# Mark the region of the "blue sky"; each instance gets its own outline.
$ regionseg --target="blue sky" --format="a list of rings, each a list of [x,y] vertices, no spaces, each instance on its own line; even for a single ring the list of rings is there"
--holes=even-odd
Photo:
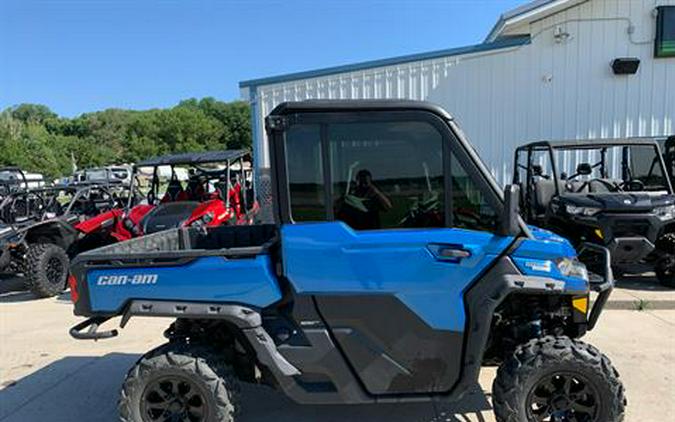
[[[184,0],[0,0],[0,109],[23,102],[42,103],[65,117],[112,107],[142,109],[171,106],[183,98],[212,96],[225,101],[239,98],[238,82],[242,80],[479,43],[486,35],[500,14],[524,2],[520,0],[235,0],[210,1]]]

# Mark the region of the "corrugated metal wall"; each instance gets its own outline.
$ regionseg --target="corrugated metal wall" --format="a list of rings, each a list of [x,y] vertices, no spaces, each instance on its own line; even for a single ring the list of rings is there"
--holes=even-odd
[[[675,59],[653,59],[653,46],[655,27],[654,8],[659,5],[675,5],[675,0],[591,0],[530,25],[531,44],[481,53],[448,57],[258,87],[254,101],[259,119],[256,131],[260,166],[269,167],[269,160],[262,119],[280,102],[307,99],[346,99],[401,98],[432,101],[441,105],[453,114],[499,182],[506,183],[511,179],[512,155],[515,147],[526,142],[544,139],[580,139],[643,136],[662,136],[675,133]],[[633,56],[642,59],[639,74],[632,76],[614,76],[609,65],[614,58]]]

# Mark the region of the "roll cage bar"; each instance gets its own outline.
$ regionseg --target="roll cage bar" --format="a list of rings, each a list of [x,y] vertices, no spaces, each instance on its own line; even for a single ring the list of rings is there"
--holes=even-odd
[[[525,170],[528,179],[533,176],[534,170],[533,156],[535,152],[547,152],[551,165],[551,171],[554,181],[556,195],[560,195],[559,183],[561,175],[558,171],[554,152],[561,151],[584,150],[600,150],[600,160],[591,166],[591,170],[600,167],[600,173],[603,178],[608,178],[607,159],[607,149],[614,147],[623,147],[621,163],[622,177],[625,181],[631,179],[628,151],[627,148],[633,146],[647,146],[655,149],[655,156],[650,166],[648,174],[652,175],[656,167],[660,166],[665,179],[666,187],[669,194],[673,192],[671,181],[666,175],[671,174],[667,170],[666,163],[657,142],[653,139],[647,138],[635,138],[631,139],[617,140],[612,139],[600,140],[542,141],[530,143],[517,148],[515,153],[513,183],[521,185],[519,170]],[[521,164],[520,158],[523,153],[527,154],[525,164]],[[565,180],[571,180],[581,174],[574,173]],[[526,195],[530,194],[531,187],[528,182]],[[675,137],[671,137],[673,144],[672,146],[675,150]]]
[[[64,192],[68,195],[72,195],[65,209],[59,215],[67,216],[72,215],[74,206],[84,197],[90,195],[92,191],[97,190],[104,192],[110,199],[111,206],[114,206],[114,198],[107,186],[92,183],[86,186],[60,185],[31,189],[14,193],[4,198],[0,203],[0,218],[5,219],[7,207],[11,210],[15,208],[18,201],[22,197],[34,196],[38,203],[38,208],[28,208],[26,212],[27,220],[43,220],[44,216],[59,197],[60,193]],[[8,224],[12,224],[16,221],[4,221]]]
[[[666,166],[667,174],[671,182],[671,184],[675,183],[675,134],[666,139],[664,143],[664,152],[663,150],[664,161]]]
[[[232,173],[232,167],[238,163],[240,167],[240,171],[244,182],[245,161],[252,162],[250,150],[227,150],[198,153],[186,153],[156,157],[137,163],[133,166],[130,185],[131,192],[136,188],[137,176],[140,168],[153,167],[150,189],[146,195],[148,202],[155,202],[159,194],[160,178],[158,171],[159,167],[169,166],[171,170],[170,181],[177,180],[176,167],[182,165],[193,166],[198,173],[188,178],[204,175],[210,178],[226,177],[228,190],[225,194],[225,206],[229,209],[229,194],[230,180]],[[224,163],[226,168],[217,170],[208,169],[199,165],[213,164]],[[130,195],[127,209],[134,207],[134,195]],[[243,198],[245,209],[248,209],[247,199],[245,194]]]

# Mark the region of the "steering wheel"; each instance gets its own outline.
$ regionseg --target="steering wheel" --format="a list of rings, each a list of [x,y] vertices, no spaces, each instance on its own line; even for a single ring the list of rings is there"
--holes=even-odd
[[[598,182],[608,188],[609,191],[613,191],[618,192],[623,191],[623,190],[622,186],[616,183],[611,183],[606,180],[598,178],[596,178],[589,181],[589,184],[594,181]]]
[[[635,192],[636,191],[641,191],[645,190],[645,185],[643,181],[636,179],[635,179],[623,182],[620,186],[623,190],[631,191]]]

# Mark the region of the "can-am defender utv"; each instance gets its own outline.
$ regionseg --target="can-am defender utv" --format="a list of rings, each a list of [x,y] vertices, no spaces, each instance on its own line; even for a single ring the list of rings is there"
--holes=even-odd
[[[132,176],[132,190],[139,193],[128,203],[127,212],[120,214],[112,235],[120,241],[173,228],[182,227],[198,226],[214,227],[223,224],[250,224],[257,211],[257,205],[253,188],[252,163],[250,151],[245,150],[226,150],[208,152],[175,154],[152,158],[135,164]]]
[[[299,403],[324,404],[398,403],[460,398],[476,385],[481,365],[501,363],[491,398],[498,421],[582,421],[615,422],[623,419],[625,402],[622,384],[608,357],[578,339],[594,327],[613,286],[606,248],[590,245],[606,260],[601,284],[592,285],[570,242],[549,232],[527,227],[518,215],[518,188],[501,190],[449,115],[435,105],[404,101],[319,101],[279,105],[266,120],[272,161],[275,224],[173,229],[88,252],[76,257],[70,281],[76,315],[91,317],[70,330],[77,339],[99,339],[117,336],[118,331],[101,331],[102,323],[121,314],[123,327],[134,316],[158,316],[178,318],[165,333],[169,342],[145,354],[129,372],[123,386],[119,404],[121,421],[234,421],[238,405],[238,382],[262,383],[278,389]],[[591,287],[600,292],[592,308],[588,300]],[[437,212],[430,211],[432,196],[437,198]]]
[[[65,289],[69,268],[69,260],[80,252],[112,243],[105,236],[105,227],[112,227],[113,209],[121,206],[119,197],[113,192],[117,187],[90,184],[77,186],[53,186],[13,193],[4,199],[0,205],[0,213],[3,221],[0,225],[0,271],[24,274],[26,287],[39,297],[47,297],[57,295]]]
[[[654,264],[659,281],[666,286],[675,287],[675,279],[671,271],[664,270],[670,259],[667,245],[671,243],[675,232],[675,198],[658,145],[654,140],[640,139],[621,140],[584,140],[549,142],[535,142],[519,147],[515,154],[514,184],[521,185],[521,209],[526,222],[543,227],[571,240],[574,245],[590,242],[605,246],[610,250],[616,275],[628,270],[641,260]]]

